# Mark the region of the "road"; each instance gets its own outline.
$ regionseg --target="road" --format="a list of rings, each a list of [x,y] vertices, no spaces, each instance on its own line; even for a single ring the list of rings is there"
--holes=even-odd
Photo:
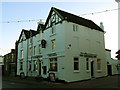
[[[47,86],[45,85],[40,85],[36,84],[24,83],[19,82],[7,81],[3,81],[2,84],[3,82],[2,86],[3,90],[5,88],[45,88]]]
[[[31,82],[30,84],[30,81],[26,82],[12,81],[3,80],[2,83],[2,88],[120,88],[120,85],[117,84],[120,84],[120,75],[119,77],[117,76],[109,76],[107,77],[95,79],[84,81],[70,83],[66,84],[68,83],[58,83],[60,82],[56,83],[46,81],[38,82]]]

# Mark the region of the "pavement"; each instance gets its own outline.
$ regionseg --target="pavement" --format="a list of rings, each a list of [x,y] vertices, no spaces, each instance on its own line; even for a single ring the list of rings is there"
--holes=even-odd
[[[22,83],[36,86],[37,84],[38,88],[40,86],[47,88],[120,88],[120,75],[115,75],[113,76],[109,76],[101,78],[94,79],[83,81],[81,81],[69,83],[54,82],[50,82],[46,80],[44,80],[41,78],[37,79],[33,78],[20,79],[20,77],[2,77],[2,79],[5,83],[5,80],[7,83],[7,81],[11,82],[9,81],[16,83]],[[3,86],[5,87],[5,85],[3,82]]]

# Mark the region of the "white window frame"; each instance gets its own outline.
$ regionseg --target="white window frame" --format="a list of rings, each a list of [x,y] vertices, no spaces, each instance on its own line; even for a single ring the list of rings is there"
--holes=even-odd
[[[72,58],[74,59],[74,71],[79,71],[79,63],[79,58],[77,57]],[[75,69],[75,63],[78,63],[77,65],[78,65],[77,67],[78,69]],[[78,59],[75,59],[76,58]]]
[[[34,46],[34,56],[36,56],[36,46]]]
[[[21,50],[21,58],[23,58],[23,50]]]
[[[86,58],[86,70],[89,70],[89,58]]]
[[[23,69],[23,61],[20,61],[20,71],[24,70]]]
[[[33,71],[37,71],[38,67],[38,64],[36,60],[34,60],[33,63],[34,66]]]
[[[50,58],[50,69],[52,71],[57,71],[58,66],[57,63],[57,58]],[[51,65],[54,65],[53,67]],[[53,68],[54,67],[54,70]]]
[[[101,70],[101,59],[97,59],[97,70]]]
[[[73,31],[76,32],[78,31],[78,25],[73,24]]]
[[[52,50],[55,50],[56,46],[56,44],[55,46],[56,40],[54,38],[52,41],[51,39],[52,46]]]

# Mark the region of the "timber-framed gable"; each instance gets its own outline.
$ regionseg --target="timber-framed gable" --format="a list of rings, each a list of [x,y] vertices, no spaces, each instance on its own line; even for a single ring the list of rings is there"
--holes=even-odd
[[[46,21],[44,30],[45,30],[53,26],[54,25],[59,24],[57,23],[62,23],[62,22],[64,18],[64,17],[61,16],[54,8],[55,7],[52,7],[50,12]]]

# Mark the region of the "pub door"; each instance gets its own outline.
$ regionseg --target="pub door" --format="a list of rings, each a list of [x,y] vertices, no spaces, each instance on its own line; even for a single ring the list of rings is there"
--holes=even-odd
[[[111,65],[107,65],[108,76],[112,75],[112,70]]]
[[[39,62],[39,75],[41,75],[41,62]]]
[[[91,60],[91,77],[94,77],[94,62],[95,61]]]

